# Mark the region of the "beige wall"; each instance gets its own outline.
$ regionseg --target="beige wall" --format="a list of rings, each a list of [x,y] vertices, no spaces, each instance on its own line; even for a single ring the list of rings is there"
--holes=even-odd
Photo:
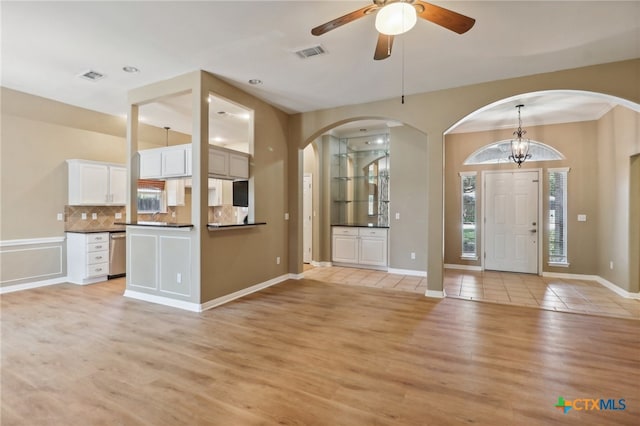
[[[630,270],[632,263],[629,256],[632,251],[630,225],[631,221],[639,222],[640,218],[630,216],[632,206],[630,200],[631,157],[640,153],[640,114],[623,107],[616,107],[602,118],[598,124],[598,187],[600,196],[598,206],[598,243],[597,274],[627,291],[636,292],[640,289],[636,278],[632,283]],[[609,265],[613,261],[613,270]]]
[[[281,276],[288,273],[288,222],[284,219],[289,203],[287,191],[288,177],[287,143],[288,131],[288,115],[276,108],[243,91],[223,82],[212,75],[205,73],[203,84],[212,92],[247,108],[254,110],[255,131],[253,153],[250,169],[250,173],[254,189],[255,221],[267,221],[267,225],[249,229],[217,232],[207,231],[201,232],[202,260],[201,303]],[[276,257],[281,257],[281,263],[276,265]]]
[[[543,209],[542,226],[537,227],[542,235],[543,253],[543,271],[592,275],[596,273],[596,267],[598,214],[597,179],[598,175],[594,168],[598,161],[597,152],[597,121],[542,126],[524,126],[530,139],[544,143],[558,150],[565,156],[565,160],[540,162],[526,161],[521,170],[532,170],[543,169],[542,189],[543,193]],[[492,165],[462,165],[466,158],[481,147],[492,143],[512,138],[513,128],[493,131],[453,134],[447,135],[445,139],[445,263],[481,266],[482,230],[483,172],[491,170],[511,171],[518,168],[514,163],[505,163]],[[568,255],[569,267],[548,267],[548,214],[548,168],[569,167],[568,180],[568,201],[567,224],[569,236],[568,243]],[[479,228],[477,246],[479,259],[475,261],[460,260],[461,250],[461,213],[460,172],[477,171],[477,223]],[[577,222],[577,214],[587,214],[587,222]]]
[[[495,101],[525,93],[547,90],[578,90],[591,91],[619,97],[640,104],[640,59],[626,61],[497,81],[407,96],[404,104],[400,104],[399,96],[393,99],[297,114],[291,117],[290,137],[292,146],[289,151],[290,171],[292,178],[302,174],[299,150],[329,129],[346,122],[369,118],[396,120],[414,127],[427,135],[427,157],[425,186],[428,198],[427,211],[427,233],[421,237],[427,240],[429,255],[427,261],[429,291],[442,292],[444,256],[443,175],[444,159],[443,135],[448,128],[472,112]],[[302,232],[300,223],[292,222],[290,226],[290,250],[291,272],[299,272],[303,269],[299,250]],[[293,179],[288,187],[292,217],[298,217],[300,213],[300,187]]]
[[[424,165],[427,161],[426,134],[408,126],[400,126],[390,128],[390,178],[389,243],[389,264],[390,268],[426,272],[427,262],[427,245],[424,237],[427,231],[427,193],[426,188],[427,174]],[[416,253],[416,259],[411,259],[411,252]],[[395,219],[396,213],[400,214],[400,219]]]

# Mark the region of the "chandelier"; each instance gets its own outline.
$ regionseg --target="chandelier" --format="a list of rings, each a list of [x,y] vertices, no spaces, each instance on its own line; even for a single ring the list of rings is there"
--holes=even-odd
[[[511,140],[511,154],[508,158],[514,161],[518,166],[519,169],[526,160],[531,158],[532,156],[529,152],[529,146],[530,148],[529,139],[522,138],[526,133],[526,131],[522,129],[521,108],[525,106],[522,103],[516,106],[518,113],[518,129],[512,134],[516,137]]]

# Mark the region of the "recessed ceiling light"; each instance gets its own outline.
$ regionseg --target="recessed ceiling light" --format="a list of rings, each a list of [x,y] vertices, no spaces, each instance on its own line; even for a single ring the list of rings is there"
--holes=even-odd
[[[262,80],[258,79],[252,79],[248,80],[249,84],[254,85],[258,85],[262,84]]]
[[[132,66],[131,66],[125,66],[122,68],[124,72],[131,73],[137,73],[141,71],[136,67]]]

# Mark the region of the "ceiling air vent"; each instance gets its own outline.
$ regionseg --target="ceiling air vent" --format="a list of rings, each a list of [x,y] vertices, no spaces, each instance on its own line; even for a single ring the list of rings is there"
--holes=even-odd
[[[96,81],[101,79],[105,77],[104,74],[101,73],[93,70],[89,70],[79,75],[79,77],[90,81]]]
[[[300,58],[304,59],[315,56],[326,54],[326,50],[320,45],[316,45],[318,46],[315,46],[299,50],[295,52]]]

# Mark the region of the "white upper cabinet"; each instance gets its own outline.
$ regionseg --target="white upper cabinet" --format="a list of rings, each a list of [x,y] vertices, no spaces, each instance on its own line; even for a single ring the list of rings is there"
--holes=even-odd
[[[236,178],[248,179],[249,175],[249,160],[248,156],[242,153],[229,153],[229,177]]]
[[[228,176],[229,172],[229,156],[228,152],[218,149],[214,148],[210,148],[209,153],[209,174],[220,176]]]
[[[73,159],[75,160],[67,160],[68,166],[68,205],[126,205],[126,184],[127,174],[125,166],[113,164]]]
[[[185,206],[185,179],[172,179],[166,181],[165,185],[165,189],[167,194],[167,206]]]
[[[214,146],[211,146],[209,152],[209,175],[221,179],[248,179],[249,175],[249,155],[244,153]]]
[[[127,191],[126,192],[127,175],[127,171],[126,167],[110,165],[109,168],[109,183],[110,203],[118,205],[126,205]]]
[[[191,175],[191,144],[185,144],[139,151],[140,163],[140,178],[145,179],[158,179],[170,177],[185,177]]]
[[[160,179],[180,177],[190,177],[192,173],[192,144],[185,144],[139,151],[140,163],[140,179]],[[219,179],[229,180],[249,178],[249,155],[245,153],[215,146],[209,146],[209,176]]]

